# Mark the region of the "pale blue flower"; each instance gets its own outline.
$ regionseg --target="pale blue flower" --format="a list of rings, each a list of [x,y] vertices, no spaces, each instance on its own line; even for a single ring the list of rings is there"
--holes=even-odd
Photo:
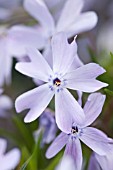
[[[106,71],[101,67],[94,63],[87,64],[80,67],[72,71],[69,71],[74,59],[76,62],[77,46],[75,40],[70,44],[68,44],[66,35],[64,33],[60,33],[53,37],[51,43],[52,47],[53,63],[53,68],[51,68],[47,62],[38,50],[28,49],[28,55],[30,58],[31,62],[23,62],[17,63],[16,68],[21,73],[36,79],[42,80],[46,83],[30,91],[25,93],[17,98],[15,104],[17,112],[22,112],[20,111],[27,109],[31,109],[26,116],[24,122],[30,122],[38,118],[48,105],[52,99],[55,93],[55,108],[56,122],[59,128],[64,130],[66,133],[72,122],[73,116],[75,121],[80,122],[84,119],[84,114],[82,109],[78,103],[71,94],[66,88],[86,92],[93,92],[98,90],[103,87],[108,85],[97,80],[96,81],[96,77],[104,73]],[[74,108],[78,112],[74,115],[70,110],[71,108],[72,112]]]
[[[81,32],[90,30],[91,29],[96,25],[97,21],[97,15],[93,12],[85,12],[83,13],[81,12],[84,4],[84,1],[82,0],[67,0],[64,4],[61,14],[56,24],[53,18],[44,1],[40,0],[24,0],[24,6],[25,8],[30,14],[32,16],[37,20],[44,29],[48,38],[54,35],[55,33],[64,31],[65,32],[67,33],[68,37],[71,37]]]
[[[76,170],[80,170],[82,167],[82,151],[81,147],[80,140],[87,145],[87,146],[100,155],[104,155],[110,151],[109,144],[109,140],[105,134],[101,131],[97,129],[92,127],[87,127],[91,124],[92,124],[99,115],[101,113],[103,105],[105,100],[105,96],[99,93],[96,93],[89,95],[87,102],[86,102],[84,107],[85,119],[80,125],[77,121],[72,124],[70,124],[70,128],[69,128],[67,133],[62,132],[53,142],[48,149],[46,153],[46,157],[49,158],[53,158],[51,157],[55,156],[66,144],[65,153],[63,154],[71,156],[74,160],[75,166],[76,166]],[[76,115],[76,110],[73,110],[73,114]],[[72,114],[72,112],[71,108],[69,113]]]
[[[51,55],[50,40],[52,36],[59,32],[64,32],[66,33],[68,38],[70,38],[75,35],[85,31],[92,30],[90,29],[94,28],[97,23],[97,14],[96,16],[95,12],[85,12],[83,13],[81,12],[84,5],[84,0],[68,0],[64,2],[64,1],[58,2],[60,1],[50,1],[46,0],[45,2],[42,0],[24,0],[24,7],[32,17],[34,17],[38,22],[37,32],[40,32],[40,36],[39,39],[37,35],[37,38],[42,42],[43,40],[43,50],[44,48],[43,54],[46,59],[50,65],[51,57]],[[50,9],[56,10],[58,12],[54,12],[58,14],[60,11],[60,15],[57,15],[57,19],[54,19],[54,18],[50,12],[49,10]],[[21,35],[22,40],[20,41],[23,41],[24,33],[24,32],[20,27],[22,37]],[[30,35],[27,29],[27,26],[25,27],[27,36],[29,37]],[[18,36],[18,26],[16,32]],[[24,42],[28,43],[27,42],[27,39],[25,39]],[[17,38],[17,42],[18,44],[18,40]],[[38,49],[38,45],[37,43],[37,47]],[[41,39],[42,36],[42,41]],[[47,7],[46,5],[47,3]]]

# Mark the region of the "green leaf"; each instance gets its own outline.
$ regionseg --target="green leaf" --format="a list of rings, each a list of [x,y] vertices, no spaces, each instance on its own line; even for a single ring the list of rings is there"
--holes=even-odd
[[[105,93],[111,96],[113,96],[113,91],[112,91],[108,89],[104,89]]]
[[[24,163],[20,169],[21,170],[25,170],[25,169],[29,163],[32,157],[31,155],[25,163]]]
[[[25,123],[23,123],[19,117],[15,116],[14,115],[13,120],[21,136],[21,138],[22,138],[24,143],[27,147],[30,153],[32,153],[32,151],[34,144],[34,139],[32,133],[30,132],[30,128],[27,127]]]
[[[113,60],[113,53],[111,52],[110,51],[110,55]]]
[[[27,166],[31,167],[35,170],[38,170],[39,167],[40,153],[41,152],[40,145],[42,138],[42,134],[41,132],[36,143],[34,147],[33,153],[32,154],[28,159],[22,166],[20,170],[24,170],[28,167]]]

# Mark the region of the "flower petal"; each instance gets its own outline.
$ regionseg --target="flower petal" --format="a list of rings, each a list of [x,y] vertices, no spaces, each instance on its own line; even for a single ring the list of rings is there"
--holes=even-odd
[[[75,40],[70,44],[68,43],[67,38],[65,33],[59,33],[52,38],[52,43],[51,41],[52,45],[53,59],[53,69],[55,73],[60,73],[65,74],[66,72],[70,67],[74,59],[75,54],[76,56],[77,50],[77,45],[75,41]]]
[[[13,60],[12,56],[7,54],[5,57],[6,57],[6,60],[5,73],[6,71],[5,76],[5,81],[7,85],[10,84],[11,84],[12,80],[12,70]]]
[[[0,98],[0,109],[6,110],[7,109],[11,109],[13,105],[13,103],[11,99],[7,96],[5,95],[1,95]]]
[[[11,52],[11,54],[12,54],[18,57],[19,55],[19,57],[27,55],[26,54],[26,49],[27,47],[31,47],[39,49],[41,49],[45,46],[46,40],[44,36],[39,31],[38,33],[38,29],[22,25],[16,25],[18,26],[14,26],[10,29],[9,29],[8,33],[10,40],[9,48]],[[17,46],[17,48],[14,47]]]
[[[73,159],[69,156],[63,156],[63,157],[55,170],[61,170],[66,169],[64,170],[69,170],[71,166],[71,170],[75,170],[75,165]]]
[[[30,110],[26,116],[25,118],[25,122],[30,122],[34,120],[40,116],[40,115],[45,109],[51,100],[54,94],[54,93],[50,88],[49,90],[49,85],[47,84],[46,84],[39,86],[39,87],[29,91],[19,96],[16,100],[15,104],[16,110],[17,112],[21,112],[21,111],[26,109],[30,109]]]
[[[52,143],[48,149],[46,153],[46,157],[49,159],[55,156],[66,144],[68,140],[68,135],[62,132],[61,134],[60,132],[60,135],[56,137],[56,138]]]
[[[7,38],[4,38],[0,40],[0,69],[1,67],[0,76],[0,86],[2,86],[5,84],[3,83],[10,84],[11,82],[11,73],[12,67],[11,69],[12,65],[12,58],[10,54],[9,56],[9,52],[7,46],[8,43]]]
[[[24,0],[24,8],[29,12],[32,17],[33,17],[38,21],[39,21],[42,26],[48,30],[48,34],[51,35],[54,30],[54,21],[51,14],[50,13],[45,4],[44,1],[40,0]]]
[[[65,0],[55,0],[57,1],[49,0],[44,0],[44,1],[48,7],[50,12],[51,12],[54,19],[55,23],[57,22],[61,14],[63,6],[64,6],[65,2]]]
[[[89,95],[88,99],[84,107],[85,119],[83,127],[84,125],[84,127],[88,126],[95,121],[96,118],[98,117],[102,110],[103,104],[104,106],[105,99],[105,95],[103,95],[100,93],[94,93],[90,95]]]
[[[78,97],[78,102],[81,107],[82,105],[82,97],[83,93],[81,91],[77,91]]]
[[[76,169],[76,170],[80,170],[82,167],[82,152],[81,145],[79,139],[73,139],[71,137],[66,145],[65,153],[64,154],[68,156],[68,155],[72,157],[74,161]]]
[[[75,21],[71,26],[67,27],[64,31],[68,33],[68,37],[72,37],[74,35],[78,34],[82,32],[88,31],[95,27],[97,23],[98,19],[98,18],[95,12],[86,12],[78,16],[77,17]]]
[[[80,67],[73,71],[66,74],[63,78],[67,80],[67,82],[66,87],[68,88],[77,90],[85,92],[93,92],[98,90],[103,87],[105,87],[108,85],[105,83],[103,83],[97,80],[95,80],[96,77],[104,73],[105,71],[104,69],[97,64],[93,63],[89,63],[91,64],[87,64]]]
[[[80,13],[82,9],[83,5],[83,0],[67,0],[65,4],[61,14],[60,17],[60,18],[57,24],[57,32],[65,31],[67,27],[71,27],[72,23],[73,24]],[[69,10],[70,9],[72,10]]]
[[[97,161],[94,155],[94,153],[93,153],[90,158],[88,169],[89,170],[101,170],[100,166]],[[102,157],[102,156],[101,155],[101,157]]]
[[[87,146],[100,155],[107,155],[105,154],[109,153],[110,149],[108,142],[108,140],[107,136],[103,134],[104,133],[99,130],[95,128],[89,127],[86,128],[84,128],[83,131],[82,135],[80,136],[79,137],[83,143],[85,143]]]
[[[66,86],[67,88],[75,90],[79,90],[80,91],[89,93],[94,92],[101,89],[102,88],[108,86],[108,84],[101,82],[97,80],[92,80],[94,79],[91,80],[87,79],[83,80],[85,79],[81,80],[82,81],[78,80],[78,82],[74,81],[76,82],[69,81],[67,86],[66,84]]]
[[[113,168],[113,147],[111,147],[111,152],[110,152],[105,156],[101,156],[95,153],[95,157],[98,162],[99,165],[101,166],[102,170],[108,170],[106,169],[112,170]]]
[[[87,79],[91,79],[95,78],[100,75],[104,73],[105,71],[106,73],[105,69],[104,69],[100,66],[98,64],[92,63],[88,63],[90,64],[83,65],[75,70],[75,71],[68,73],[67,74],[66,78],[67,77],[71,79],[81,79],[82,78]]]
[[[12,150],[5,154],[2,158],[2,160],[0,160],[0,167],[2,170],[11,169],[15,169],[15,168],[18,164],[20,160],[20,155],[21,157],[20,151],[16,148]]]
[[[43,55],[45,59],[51,68],[53,68],[53,60],[52,51],[50,43],[48,43],[45,47],[43,51]]]
[[[78,55],[76,53],[76,57],[75,55],[73,62],[70,67],[69,69],[70,73],[71,71],[75,70],[83,65],[83,63],[80,59]]]
[[[51,74],[52,75],[53,73],[50,67],[44,58],[39,51],[35,49],[29,48],[27,51],[27,53],[30,58],[31,62],[23,62],[17,63],[15,69],[16,67],[16,71],[17,70],[23,74],[24,74],[33,78],[40,79],[40,80],[48,82],[48,80]]]
[[[60,91],[55,93],[55,108],[56,122],[59,128],[60,129],[64,132],[68,134],[69,132],[70,134],[71,127],[73,122],[77,122],[75,123],[80,124],[84,121],[85,116],[84,118],[84,113],[82,108],[81,107],[75,99],[67,89],[64,89]]]

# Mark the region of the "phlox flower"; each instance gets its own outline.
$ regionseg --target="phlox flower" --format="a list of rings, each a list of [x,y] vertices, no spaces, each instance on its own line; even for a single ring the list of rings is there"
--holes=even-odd
[[[48,144],[56,137],[56,133],[58,129],[56,125],[55,119],[54,116],[54,111],[53,113],[50,109],[46,109],[42,115],[40,116],[39,121],[39,126],[38,131],[37,129],[34,133],[35,139],[37,139],[39,135],[39,132],[42,131],[43,133],[41,145],[43,147],[44,144]]]
[[[10,151],[9,150],[6,154],[5,151],[6,153],[7,144],[6,140],[1,138],[0,139],[0,169],[3,170],[10,170],[15,168],[18,164],[20,160],[20,156],[21,156],[19,149],[15,148]]]
[[[47,60],[49,63],[51,60],[51,55],[50,40],[52,36],[59,32],[64,32],[66,33],[68,38],[70,38],[75,35],[85,31],[91,30],[97,23],[97,14],[96,16],[95,12],[85,12],[83,13],[81,12],[84,4],[84,0],[68,0],[64,2],[64,1],[58,2],[60,1],[55,1],[51,2],[46,0],[47,1],[41,0],[24,0],[24,7],[27,12],[38,21],[39,24],[38,25],[37,31],[40,32],[40,36],[39,38],[37,37],[40,41],[40,42],[44,41],[43,48],[44,49],[43,54],[44,56]],[[53,16],[50,12],[49,9],[52,9],[58,11],[56,12],[57,16],[55,20]],[[22,41],[24,36],[24,31],[20,28],[22,37]],[[29,37],[30,36],[28,31],[27,30],[27,26],[26,28],[24,27],[26,31],[26,35]],[[16,30],[17,36],[18,34],[18,30]],[[60,13],[60,15],[58,15],[59,11]],[[18,40],[17,38],[17,42],[18,44]],[[26,42],[28,41],[26,40],[25,40]],[[42,40],[41,38],[42,36]]]
[[[47,37],[50,37],[54,35],[55,33],[64,31],[65,32],[67,33],[68,37],[71,37],[81,32],[92,29],[96,24],[97,22],[97,15],[93,12],[85,12],[83,13],[81,12],[84,4],[84,1],[82,0],[67,0],[64,4],[64,6],[61,12],[61,14],[56,24],[51,14],[47,7],[45,2],[42,0],[24,0],[24,6],[28,13],[36,19],[44,29],[45,32],[42,33],[46,33]]]
[[[37,37],[41,38],[40,37],[39,32],[32,28],[26,28],[27,32],[29,32],[29,37],[27,37],[26,32],[25,30],[24,32],[24,26],[19,26],[19,28],[18,28],[15,26],[9,29],[6,27],[2,26],[1,28],[0,26],[0,69],[1,67],[0,76],[0,87],[4,85],[4,83],[9,84],[11,83],[11,75],[12,65],[13,57],[15,57],[19,58],[25,56],[26,56],[26,47],[31,47],[40,48],[38,49],[42,48],[42,42],[41,40],[39,44],[39,39]],[[23,39],[23,35],[21,35],[21,32],[23,29],[24,37]],[[16,32],[18,29],[18,35]],[[20,30],[21,28],[21,31]]]
[[[67,132],[68,133],[61,132],[59,135],[53,142],[48,149],[46,153],[46,157],[48,158],[52,158],[54,156],[66,145],[65,151],[64,155],[68,155],[72,157],[74,161],[76,168],[76,170],[81,170],[82,166],[82,151],[81,147],[80,140],[87,145],[87,146],[100,155],[104,155],[109,152],[110,148],[109,147],[109,141],[106,135],[104,135],[104,133],[97,129],[92,127],[87,127],[91,124],[92,124],[99,115],[101,113],[102,109],[105,99],[105,95],[103,95],[99,93],[94,93],[90,95],[89,96],[84,106],[85,119],[81,124],[78,122],[77,121],[72,123],[69,128]],[[73,110],[73,114],[75,115],[76,114],[76,110]],[[70,108],[70,115],[72,110]]]
[[[53,68],[51,68],[47,62],[38,50],[33,49],[29,49],[27,54],[30,58],[31,62],[23,62],[17,63],[16,68],[21,73],[36,79],[42,80],[46,83],[34,89],[23,94],[16,99],[15,105],[17,112],[21,112],[21,111],[26,109],[30,109],[24,120],[26,122],[30,122],[38,118],[45,109],[52,99],[55,94],[55,112],[56,122],[59,128],[65,131],[69,129],[71,122],[72,124],[72,119],[79,122],[83,121],[84,115],[82,108],[67,89],[67,88],[81,91],[86,92],[93,92],[108,85],[97,80],[95,78],[106,71],[103,68],[96,64],[92,63],[82,66],[72,71],[69,70],[74,59],[76,63],[77,46],[75,40],[70,44],[68,44],[67,37],[64,33],[60,33],[53,37],[51,42],[53,59]],[[76,110],[76,114],[75,114],[69,110]]]

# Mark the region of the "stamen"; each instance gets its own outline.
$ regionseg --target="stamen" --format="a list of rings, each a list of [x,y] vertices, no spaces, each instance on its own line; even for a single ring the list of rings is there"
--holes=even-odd
[[[57,86],[60,86],[61,85],[61,81],[57,78],[56,77],[53,81],[53,84]]]

